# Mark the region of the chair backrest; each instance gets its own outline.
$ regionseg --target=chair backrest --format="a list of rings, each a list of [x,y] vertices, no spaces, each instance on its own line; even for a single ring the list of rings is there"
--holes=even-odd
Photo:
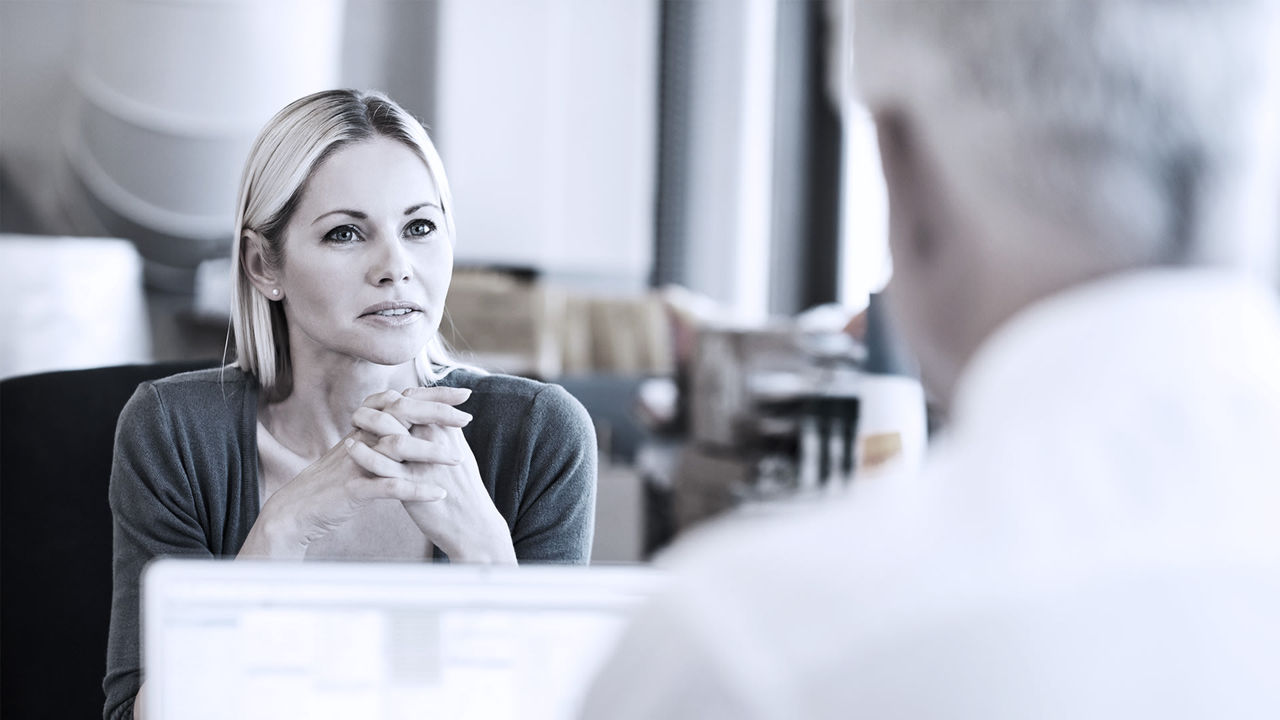
[[[81,718],[101,716],[104,700],[102,690],[112,586],[112,519],[106,498],[118,415],[139,383],[183,371],[215,366],[215,361],[131,365],[44,373],[0,381],[0,586],[4,597],[0,605],[0,716],[8,718]]]

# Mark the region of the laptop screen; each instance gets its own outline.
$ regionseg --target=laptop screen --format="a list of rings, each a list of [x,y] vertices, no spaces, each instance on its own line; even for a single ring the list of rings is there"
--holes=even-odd
[[[303,563],[171,560],[153,562],[144,575],[143,650],[146,715],[157,720],[223,718],[363,718],[393,720],[420,717],[554,719],[574,717],[590,680],[618,638],[631,612],[657,589],[662,577],[648,567],[596,567],[526,566],[517,568],[379,563]]]

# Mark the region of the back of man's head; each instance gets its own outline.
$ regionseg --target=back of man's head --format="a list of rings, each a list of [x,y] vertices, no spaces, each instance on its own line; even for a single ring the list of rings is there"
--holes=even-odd
[[[1211,264],[1242,268],[1274,282],[1278,270],[1276,209],[1280,202],[1280,3],[1267,0],[1220,2],[1117,0],[1054,2],[919,2],[858,0],[854,43],[859,92],[880,122],[893,216],[896,284],[907,300],[904,321],[918,351],[943,357],[933,370],[944,394],[975,347],[994,327],[1024,306],[1054,292],[1112,272],[1152,265]]]

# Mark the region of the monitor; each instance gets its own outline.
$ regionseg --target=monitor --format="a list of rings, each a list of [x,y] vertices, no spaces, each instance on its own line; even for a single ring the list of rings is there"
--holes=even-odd
[[[631,613],[662,584],[661,572],[645,566],[532,566],[510,567],[392,563],[290,563],[265,561],[159,559],[144,574],[143,637],[144,709],[151,720],[257,719],[290,717],[389,720],[421,717],[550,720],[574,717],[593,675],[619,637]]]

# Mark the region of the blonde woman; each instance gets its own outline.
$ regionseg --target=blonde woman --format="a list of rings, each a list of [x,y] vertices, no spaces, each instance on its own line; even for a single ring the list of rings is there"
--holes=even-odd
[[[453,267],[454,223],[450,191],[440,158],[420,123],[383,95],[343,90],[318,93],[291,103],[269,122],[250,151],[241,185],[233,250],[236,261],[232,312],[237,357],[233,366],[180,375],[140,386],[120,417],[109,495],[114,518],[114,589],[103,717],[130,717],[142,679],[138,647],[139,575],[146,561],[158,556],[379,559],[492,563],[586,563],[593,533],[596,460],[593,426],[582,406],[558,386],[461,367],[448,356],[438,332]]]

